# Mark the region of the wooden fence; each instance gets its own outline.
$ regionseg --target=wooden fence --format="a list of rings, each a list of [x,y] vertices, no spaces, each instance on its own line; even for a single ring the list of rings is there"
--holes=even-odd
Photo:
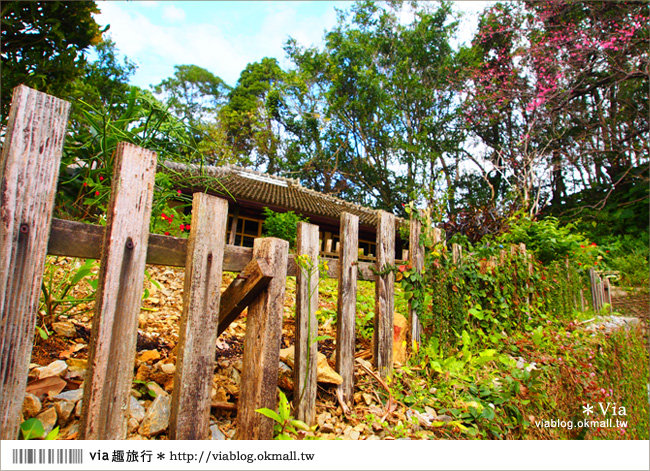
[[[185,280],[169,430],[171,439],[206,439],[209,435],[210,391],[213,374],[217,337],[248,307],[241,386],[237,409],[236,439],[271,439],[274,422],[254,410],[265,407],[275,410],[286,277],[296,275],[296,324],[294,378],[294,415],[311,425],[315,419],[316,386],[318,281],[319,228],[307,223],[299,223],[296,254],[289,254],[287,241],[271,238],[257,238],[252,249],[225,244],[228,201],[201,193],[194,194],[189,240],[149,233],[157,154],[124,142],[117,146],[106,227],[52,218],[52,212],[70,103],[21,86],[15,89],[0,165],[0,407],[1,439],[17,439],[30,361],[44,265],[47,254],[101,260],[82,407],[81,439],[124,439],[126,435],[145,264],[185,267]],[[386,269],[395,265],[395,215],[378,211],[377,250],[374,264],[358,259],[358,216],[342,213],[337,258],[328,260],[328,275],[338,279],[338,305],[336,337],[336,369],[344,380],[338,389],[340,399],[349,405],[353,402],[357,279],[375,280],[376,292],[373,349],[373,360],[382,377],[390,376],[393,365],[393,319],[395,280],[394,270]],[[410,222],[409,264],[419,273],[424,267],[424,251],[420,243],[421,222],[413,215]],[[602,307],[606,285],[592,272],[592,304],[595,309]],[[409,306],[410,340],[420,342],[421,328],[415,311]],[[222,271],[240,272],[221,295]],[[454,263],[463,263],[461,247],[452,246]],[[434,228],[433,237],[440,240],[441,232]],[[511,248],[525,253],[526,247]]]
[[[254,410],[264,407],[275,409],[286,276],[297,275],[295,380],[296,416],[312,425],[315,417],[316,381],[316,326],[318,270],[307,270],[296,265],[296,257],[304,256],[314,268],[318,266],[318,231],[315,225],[300,223],[297,253],[290,256],[287,241],[271,238],[256,239],[252,249],[225,244],[228,201],[201,193],[194,194],[189,240],[149,233],[157,154],[124,142],[117,146],[106,227],[54,219],[52,214],[70,103],[19,85],[15,90],[0,165],[0,310],[2,330],[0,334],[0,419],[3,439],[17,439],[31,355],[46,254],[101,260],[82,406],[80,437],[84,439],[125,439],[136,351],[137,328],[146,263],[186,267],[178,353],[171,404],[169,435],[171,439],[206,439],[209,435],[210,394],[217,338],[246,307],[248,311],[236,435],[236,439],[271,439],[274,422]],[[393,336],[394,273],[383,269],[394,264],[395,216],[380,210],[375,264],[358,261],[358,216],[342,213],[339,258],[329,261],[329,275],[339,278],[339,289],[336,366],[343,379],[340,396],[349,404],[353,400],[356,278],[376,280],[376,294],[374,360],[382,376],[389,376],[392,368]],[[220,294],[223,271],[241,272],[224,293]]]

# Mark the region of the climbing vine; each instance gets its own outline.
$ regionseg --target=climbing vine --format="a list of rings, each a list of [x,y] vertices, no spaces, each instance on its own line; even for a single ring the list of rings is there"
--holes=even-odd
[[[497,344],[515,331],[531,330],[551,319],[567,319],[580,304],[580,289],[584,286],[585,278],[580,265],[568,258],[554,261],[545,265],[535,259],[523,246],[490,243],[474,246],[466,241],[455,258],[447,244],[435,233],[426,212],[416,215],[421,220],[423,229],[420,242],[425,248],[424,267],[420,273],[416,272],[410,264],[397,267],[397,280],[402,282],[405,294],[412,307],[418,314],[426,339],[446,352],[460,341],[464,330],[472,332],[486,345]]]

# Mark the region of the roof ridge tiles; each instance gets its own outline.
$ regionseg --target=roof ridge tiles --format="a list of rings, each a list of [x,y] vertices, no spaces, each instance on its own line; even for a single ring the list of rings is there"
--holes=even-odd
[[[280,186],[288,186],[303,194],[323,199],[337,206],[349,209],[374,218],[378,211],[361,205],[344,200],[334,195],[322,193],[316,190],[304,186],[296,179],[269,174],[258,170],[243,167],[230,163],[216,166],[203,164],[183,163],[166,160],[158,162],[159,167],[167,168],[174,171],[205,172],[204,175],[211,177],[241,176],[246,178],[245,174],[258,177],[264,180],[254,179],[268,184],[274,184],[269,180],[274,180],[285,183]]]

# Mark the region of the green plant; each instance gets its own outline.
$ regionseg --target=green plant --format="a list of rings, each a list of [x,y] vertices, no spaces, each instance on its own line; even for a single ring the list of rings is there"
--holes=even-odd
[[[61,257],[50,257],[46,264],[41,288],[42,294],[40,301],[39,312],[42,316],[41,325],[37,327],[42,338],[47,338],[51,324],[59,315],[64,314],[80,304],[94,300],[97,283],[94,272],[99,263],[95,260],[87,259],[82,263],[77,259],[68,259]],[[71,294],[71,290],[85,280],[91,289],[89,296],[79,299]]]
[[[279,395],[278,412],[267,408],[260,408],[255,411],[275,421],[274,428],[274,439],[279,440],[289,440],[295,438],[300,431],[308,432],[311,431],[310,427],[303,422],[294,418],[290,413],[290,406],[285,394],[279,390]]]
[[[20,428],[22,439],[26,440],[37,439],[41,438],[45,435],[45,431],[41,421],[36,418],[30,418],[21,423]],[[46,440],[56,440],[59,434],[59,427],[57,426],[50,431],[44,438]]]
[[[308,219],[300,216],[291,211],[281,213],[273,211],[268,208],[264,208],[263,213],[266,219],[263,223],[263,230],[265,235],[272,237],[275,237],[289,241],[291,249],[295,247],[297,235],[297,226],[298,222],[308,222]]]
[[[148,381],[133,379],[132,384],[133,382],[133,388],[137,391],[143,396],[148,396],[155,400],[156,397],[156,393],[153,389],[148,387],[149,382]]]

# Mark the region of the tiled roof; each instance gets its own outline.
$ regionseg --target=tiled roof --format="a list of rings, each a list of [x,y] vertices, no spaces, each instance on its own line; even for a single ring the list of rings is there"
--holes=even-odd
[[[171,175],[172,179],[182,187],[190,187],[195,190],[209,188],[211,192],[225,193],[224,188],[236,200],[243,200],[252,201],[265,205],[280,207],[308,216],[315,215],[339,220],[342,211],[357,215],[361,224],[375,226],[377,222],[377,214],[375,210],[351,203],[336,197],[318,192],[304,187],[297,180],[272,175],[232,165],[216,166],[202,166],[191,164],[184,164],[167,161],[161,165],[161,170]]]

